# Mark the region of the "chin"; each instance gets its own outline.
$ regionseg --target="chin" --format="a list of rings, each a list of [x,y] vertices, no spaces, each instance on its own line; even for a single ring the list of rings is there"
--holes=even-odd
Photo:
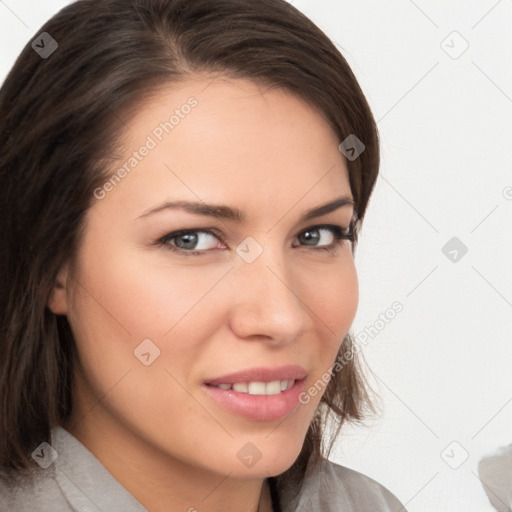
[[[235,478],[265,478],[282,474],[290,468],[297,459],[302,449],[304,441],[304,436],[294,436],[283,430],[282,435],[278,435],[277,430],[266,437],[244,436],[244,439],[236,438],[229,443],[234,447],[230,450],[236,457],[222,457],[222,461],[219,467],[222,473],[231,472],[231,476]]]

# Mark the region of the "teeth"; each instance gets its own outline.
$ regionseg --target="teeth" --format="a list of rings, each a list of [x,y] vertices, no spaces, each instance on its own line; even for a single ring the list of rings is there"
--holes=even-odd
[[[248,385],[248,393],[252,395],[262,395],[266,394],[266,387],[265,383],[261,382],[249,382]]]
[[[281,391],[283,391],[289,388],[294,384],[294,380],[290,380],[286,381],[280,381],[280,387]]]
[[[280,381],[278,379],[277,381],[273,381],[265,384],[265,386],[264,393],[268,395],[272,395],[281,393],[280,385]]]
[[[274,395],[279,393],[288,389],[296,382],[293,380],[284,380],[280,381],[278,380],[266,383],[262,382],[233,383],[233,385],[227,384],[222,384],[215,386],[221,389],[226,390],[232,389],[237,392],[247,393],[253,395]]]

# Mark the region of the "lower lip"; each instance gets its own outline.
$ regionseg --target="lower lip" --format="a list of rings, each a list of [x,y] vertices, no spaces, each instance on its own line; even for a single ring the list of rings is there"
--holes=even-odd
[[[216,387],[203,384],[202,387],[208,395],[225,409],[235,414],[252,420],[261,421],[270,421],[279,419],[285,417],[297,408],[299,404],[299,396],[303,389],[305,379],[296,380],[290,388],[275,395],[252,395],[248,393],[238,392],[231,390],[223,390]]]

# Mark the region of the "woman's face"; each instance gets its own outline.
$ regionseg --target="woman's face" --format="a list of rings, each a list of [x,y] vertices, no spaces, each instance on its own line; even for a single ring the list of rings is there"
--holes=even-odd
[[[66,287],[56,289],[49,306],[55,313],[66,314],[75,335],[81,366],[76,369],[73,419],[75,432],[108,448],[124,442],[125,456],[135,464],[142,454],[234,477],[266,477],[284,472],[297,459],[315,409],[325,388],[325,377],[355,316],[358,300],[358,286],[351,241],[343,239],[337,244],[336,231],[319,225],[335,225],[347,233],[354,209],[350,203],[309,219],[307,213],[342,197],[352,198],[345,161],[338,148],[339,141],[321,116],[296,96],[282,89],[264,90],[251,82],[196,79],[168,88],[143,106],[127,124],[122,158],[112,164],[113,181],[96,190],[92,207],[87,211],[85,232],[73,277],[64,268],[60,275]],[[297,380],[288,391],[280,392],[281,383],[266,385],[244,383]],[[207,384],[215,380],[228,386],[238,379],[237,390],[223,390]],[[194,202],[196,211],[163,205],[176,202]],[[298,395],[316,384],[318,390],[299,402]],[[232,378],[229,374],[256,368],[255,373]],[[242,213],[242,220],[226,214],[228,208]],[[291,365],[302,368],[303,374],[284,371]],[[190,230],[189,234],[171,236],[181,230]]]

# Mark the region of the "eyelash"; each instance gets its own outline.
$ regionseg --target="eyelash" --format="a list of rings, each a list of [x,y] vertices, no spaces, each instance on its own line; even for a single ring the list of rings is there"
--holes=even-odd
[[[307,228],[299,233],[298,236],[307,232],[325,229],[330,230],[333,234],[335,238],[334,242],[329,245],[316,247],[317,246],[302,246],[309,247],[316,251],[326,251],[329,253],[334,254],[340,246],[347,240],[353,243],[354,239],[354,222],[351,223],[347,231],[340,226],[327,224],[312,226]],[[187,229],[169,233],[157,241],[157,245],[163,246],[166,249],[186,256],[203,255],[211,250],[203,250],[199,251],[187,250],[176,247],[168,243],[171,240],[187,234],[201,233],[211,235],[223,242],[218,234],[212,230],[208,229]]]

